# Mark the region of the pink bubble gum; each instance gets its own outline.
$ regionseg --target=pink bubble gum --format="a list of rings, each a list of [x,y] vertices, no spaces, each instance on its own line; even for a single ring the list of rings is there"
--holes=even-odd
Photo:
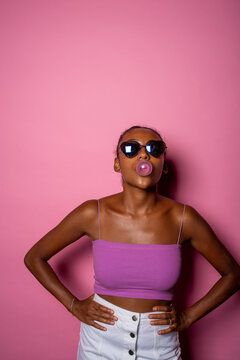
[[[139,175],[144,176],[149,176],[147,175],[151,174],[152,170],[152,165],[149,161],[145,160],[140,160],[137,165],[136,167],[136,171]]]

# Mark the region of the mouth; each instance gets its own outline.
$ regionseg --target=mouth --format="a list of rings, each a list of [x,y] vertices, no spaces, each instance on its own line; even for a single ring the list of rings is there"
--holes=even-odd
[[[141,176],[147,176],[151,174],[153,169],[151,162],[150,162],[146,160],[141,160],[137,163],[136,168],[136,172]]]

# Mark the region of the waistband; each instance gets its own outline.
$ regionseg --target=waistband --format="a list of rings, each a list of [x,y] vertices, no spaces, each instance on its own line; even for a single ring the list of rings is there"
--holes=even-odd
[[[166,311],[156,311],[141,313],[131,311],[118,306],[104,299],[97,294],[95,292],[93,300],[115,311],[113,315],[122,316],[120,317],[127,319],[125,320],[131,319],[134,315],[138,317],[142,322],[154,320],[155,319],[152,319],[148,318],[148,315],[151,314],[163,313]]]

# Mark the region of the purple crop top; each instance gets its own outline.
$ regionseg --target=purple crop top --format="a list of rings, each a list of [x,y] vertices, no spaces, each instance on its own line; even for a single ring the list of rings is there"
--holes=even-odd
[[[101,294],[123,297],[135,298],[154,299],[172,300],[173,296],[174,287],[179,277],[181,269],[181,244],[179,244],[181,233],[185,208],[185,204],[184,206],[180,228],[178,236],[178,240],[176,244],[143,244],[127,243],[107,241],[100,238],[100,208],[98,199],[99,239],[92,241],[93,245],[93,263],[95,275],[94,292]]]

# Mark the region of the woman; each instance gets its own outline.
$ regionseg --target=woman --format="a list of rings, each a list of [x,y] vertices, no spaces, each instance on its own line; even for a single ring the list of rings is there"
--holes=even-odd
[[[239,289],[240,279],[240,268],[232,256],[220,242],[208,224],[193,207],[178,202],[157,193],[157,184],[163,173],[167,173],[166,159],[166,146],[161,136],[155,129],[139,126],[133,126],[122,133],[118,141],[114,166],[115,171],[121,173],[122,179],[123,191],[100,199],[85,201],[64,218],[60,223],[36,243],[25,256],[24,260],[27,267],[46,289],[52,293],[69,311],[81,321],[80,337],[77,360],[104,359],[114,360],[135,359],[139,360],[168,359],[181,359],[181,350],[179,340],[179,332],[187,328],[225,301]],[[59,280],[47,261],[58,252],[84,235],[88,235],[93,240],[93,254],[95,275],[94,294],[83,300],[77,299]],[[174,288],[180,275],[181,265],[181,247],[188,242],[216,268],[222,277],[203,298],[182,312],[177,312],[172,303]]]

